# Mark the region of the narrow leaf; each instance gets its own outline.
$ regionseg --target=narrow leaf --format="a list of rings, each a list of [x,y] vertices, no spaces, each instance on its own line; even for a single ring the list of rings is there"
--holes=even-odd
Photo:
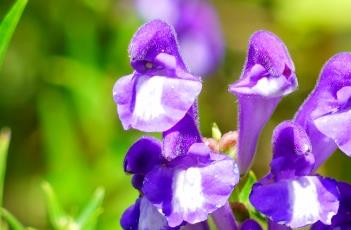
[[[48,209],[50,221],[55,228],[56,229],[62,229],[63,227],[68,225],[69,219],[65,214],[55,194],[53,189],[49,183],[47,182],[43,182],[42,187],[45,193]]]
[[[4,185],[5,174],[6,168],[6,164],[7,154],[11,136],[11,132],[10,129],[5,128],[0,131],[0,207],[2,206],[2,202]]]
[[[6,221],[10,226],[11,228],[9,229],[18,230],[25,230],[25,227],[13,216],[10,212],[3,208],[1,210],[1,215]]]
[[[20,18],[26,5],[28,0],[17,0],[10,10],[1,22],[0,27],[0,67],[3,62],[6,51],[10,42],[12,36],[14,32]]]
[[[82,212],[77,221],[78,225],[81,226],[81,229],[91,229],[90,225],[94,225],[96,223],[97,217],[101,214],[102,210],[101,206],[104,198],[105,192],[103,188],[97,188],[93,196],[85,208]]]

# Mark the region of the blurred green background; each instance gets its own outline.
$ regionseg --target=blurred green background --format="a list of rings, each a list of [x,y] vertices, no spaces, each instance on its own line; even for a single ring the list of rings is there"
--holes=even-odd
[[[5,184],[4,204],[23,224],[41,229],[50,229],[44,195],[40,185],[45,179],[51,183],[66,210],[74,215],[88,200],[96,187],[103,186],[106,190],[103,213],[98,224],[98,229],[119,229],[119,218],[124,209],[134,202],[138,193],[130,186],[130,177],[124,174],[122,166],[124,155],[130,144],[143,134],[139,132],[123,130],[116,114],[116,107],[112,100],[112,87],[117,78],[132,72],[128,62],[127,49],[130,38],[142,21],[137,17],[130,0],[29,0],[13,38],[0,74],[0,126],[12,128],[12,139],[9,152]],[[270,140],[273,128],[283,120],[292,118],[293,114],[313,87],[323,63],[337,52],[351,50],[351,2],[347,0],[218,0],[212,1],[218,12],[226,42],[226,57],[216,74],[204,79],[204,86],[200,99],[201,130],[204,136],[210,136],[211,122],[217,122],[223,132],[236,129],[236,109],[235,98],[227,92],[227,86],[239,77],[245,58],[248,38],[255,30],[264,29],[274,31],[287,45],[295,63],[299,82],[299,90],[283,99],[261,137],[254,169],[260,177],[267,171],[271,153]],[[351,160],[339,152],[332,156],[320,170],[325,175],[329,175],[341,180],[351,181],[349,170]],[[1,18],[15,1],[0,0],[0,12]]]

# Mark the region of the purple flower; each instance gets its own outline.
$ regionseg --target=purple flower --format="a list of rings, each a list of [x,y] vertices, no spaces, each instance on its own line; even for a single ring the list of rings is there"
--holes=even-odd
[[[230,86],[229,91],[237,96],[239,104],[239,127],[238,162],[241,174],[245,174],[248,170],[254,157],[257,141],[261,131],[265,124],[271,116],[282,96],[289,94],[297,88],[297,81],[295,73],[294,65],[284,44],[278,37],[271,33],[266,31],[258,31],[252,35],[249,45],[246,63],[242,74],[239,81]]]
[[[347,155],[351,157],[351,53],[340,53],[331,58],[325,65],[322,71],[318,82],[315,88],[296,114],[295,121],[301,125],[307,132],[311,140],[316,160],[315,169],[319,167],[338,147]]]
[[[346,229],[344,230],[349,229],[351,228],[351,185],[343,182],[338,182],[338,188],[340,192],[340,206],[338,212],[332,219],[332,224],[330,225],[326,225],[321,222],[320,221],[313,225],[311,229],[314,230],[321,230]]]
[[[162,132],[168,130],[174,126],[183,118],[194,103],[201,90],[202,85],[199,77],[196,77],[188,73],[178,51],[176,36],[172,27],[158,19],[144,25],[137,31],[132,40],[129,47],[129,54],[134,72],[127,76],[120,78],[116,83],[113,90],[113,98],[117,105],[119,117],[125,129],[134,128],[142,131],[151,132]]]
[[[160,227],[165,222],[171,227],[177,227],[185,223],[195,224],[207,220],[209,214],[226,204],[227,201],[234,187],[237,183],[239,179],[238,169],[234,161],[225,155],[214,153],[203,143],[195,143],[191,146],[186,154],[169,161],[164,158],[162,154],[161,142],[153,138],[145,137],[140,139],[131,147],[126,155],[124,167],[126,172],[134,174],[134,177],[138,176],[142,178],[142,182],[135,183],[135,187],[141,191],[143,195],[134,206],[126,211],[121,220],[121,224],[126,223],[136,223],[129,219],[135,216],[139,216],[139,225],[142,218],[145,223],[144,218],[157,218]],[[144,201],[147,208],[148,212],[143,213],[141,208]],[[154,214],[155,209],[159,215]]]
[[[271,164],[271,171],[267,176],[253,186],[250,196],[250,200],[254,207],[265,215],[271,220],[277,223],[285,225],[292,228],[299,228],[320,221],[325,224],[330,225],[333,217],[338,211],[339,205],[339,194],[336,181],[332,179],[313,174],[314,159],[313,150],[308,136],[304,129],[299,125],[293,122],[284,122],[275,129],[273,137],[273,158]]]
[[[191,73],[198,75],[206,75],[215,70],[218,65],[222,60],[224,52],[224,44],[218,19],[214,8],[209,4],[207,0],[165,0],[161,1],[151,0],[137,0],[135,2],[137,10],[143,19],[147,21],[155,19],[161,19],[174,26],[178,36],[181,53],[187,66],[189,67]]]

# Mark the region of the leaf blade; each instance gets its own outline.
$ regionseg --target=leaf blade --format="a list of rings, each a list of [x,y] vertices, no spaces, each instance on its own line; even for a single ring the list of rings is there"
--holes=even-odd
[[[28,1],[29,0],[17,0],[16,2],[8,12],[4,18],[1,22],[0,27],[0,66],[1,66],[4,60],[5,55],[13,34],[22,14],[25,7]]]
[[[4,183],[6,167],[6,162],[9,144],[10,144],[11,134],[11,133],[10,129],[6,128],[5,128],[0,131],[0,208],[2,205],[3,195]]]
[[[91,229],[91,227],[87,225],[94,225],[99,215],[101,214],[102,210],[101,206],[105,195],[105,191],[104,189],[100,187],[101,188],[97,188],[93,196],[86,207],[84,209],[79,217],[78,216],[77,223],[80,227],[81,225],[81,229]]]
[[[62,229],[63,227],[68,225],[69,220],[63,210],[59,202],[53,189],[49,183],[47,182],[43,182],[42,184],[42,188],[46,196],[48,212],[50,221],[55,228],[58,229]]]
[[[3,208],[1,210],[1,215],[7,222],[11,227],[11,229],[16,230],[25,230],[25,227],[13,216],[10,212]]]

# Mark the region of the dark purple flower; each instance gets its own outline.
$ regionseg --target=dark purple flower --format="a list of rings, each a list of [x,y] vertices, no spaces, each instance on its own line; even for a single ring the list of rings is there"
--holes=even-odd
[[[161,142],[149,137],[143,137],[136,142],[129,150],[125,158],[125,162],[124,167],[126,172],[135,174],[134,177],[138,175],[142,182],[138,181],[135,186],[142,192],[142,196],[133,207],[128,209],[122,219],[120,223],[136,223],[132,220],[128,220],[129,216],[139,215],[139,226],[141,220],[145,217],[158,219],[160,227],[163,223],[163,217],[170,227],[178,227],[184,223],[195,224],[207,220],[209,214],[226,204],[227,201],[234,187],[237,183],[239,179],[238,169],[234,161],[225,155],[214,153],[203,143],[196,143],[191,146],[187,153],[172,160],[168,161],[163,157],[161,149]],[[148,212],[142,213],[142,202],[144,202]],[[159,215],[156,215],[153,210],[157,211]],[[147,222],[147,220],[143,220],[142,224]],[[151,203],[154,208],[149,207]],[[135,209],[140,210],[139,214]]]
[[[130,75],[120,78],[116,83],[113,90],[113,96],[114,100],[117,104],[119,116],[125,129],[134,128],[142,131],[151,132],[162,132],[171,128],[184,117],[187,112],[194,103],[201,90],[202,85],[199,77],[196,77],[188,73],[178,51],[178,49],[175,32],[171,26],[159,20],[154,20],[144,25],[137,31],[132,40],[129,47],[129,54],[134,72]]]
[[[303,128],[295,122],[284,122],[275,129],[273,137],[273,157],[271,165],[271,172],[264,178],[253,186],[250,196],[250,200],[254,207],[265,215],[271,220],[277,223],[285,225],[292,228],[299,228],[320,221],[325,224],[331,224],[332,217],[337,213],[339,206],[339,194],[336,181],[332,179],[313,174],[314,158],[312,152],[312,147],[308,136]]]
[[[340,194],[340,206],[338,212],[332,219],[332,221],[331,225],[326,225],[321,222],[320,221],[315,224],[312,226],[311,230],[333,230],[338,229],[342,230],[344,229],[346,230],[351,229],[351,185],[343,182],[338,182],[338,187]]]
[[[257,141],[262,129],[272,114],[281,98],[285,95],[289,94],[297,88],[297,82],[294,65],[284,44],[278,37],[271,33],[266,31],[258,31],[252,35],[249,44],[246,63],[242,74],[239,81],[230,86],[229,91],[237,96],[239,105],[239,125],[238,162],[241,174],[245,174],[248,170],[253,160],[256,149]]]
[[[296,115],[295,120],[298,123],[306,130],[310,138],[312,144],[316,162],[314,168],[316,169],[339,147],[346,155],[351,156],[351,53],[340,53],[331,58],[324,66],[317,84],[313,91],[301,107]]]
[[[143,19],[147,21],[155,19],[161,19],[174,26],[178,36],[181,54],[191,73],[202,76],[208,74],[214,70],[222,60],[224,52],[224,44],[218,18],[214,9],[208,2],[207,0],[165,0],[161,1],[151,0],[136,0],[135,2],[137,10]]]

